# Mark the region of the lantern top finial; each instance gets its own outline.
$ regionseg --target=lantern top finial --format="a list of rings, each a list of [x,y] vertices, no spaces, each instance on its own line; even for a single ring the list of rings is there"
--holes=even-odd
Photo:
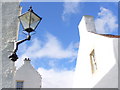
[[[31,9],[27,10],[33,12],[32,7],[31,5],[30,8]]]
[[[32,9],[32,6],[30,6],[30,9]]]

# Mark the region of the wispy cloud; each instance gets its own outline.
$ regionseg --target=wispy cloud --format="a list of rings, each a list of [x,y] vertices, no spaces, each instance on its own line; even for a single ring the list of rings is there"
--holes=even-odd
[[[70,70],[64,70],[59,72],[54,70],[54,69],[47,70],[42,68],[39,68],[38,71],[42,76],[42,88],[72,88],[73,82],[74,71]]]
[[[112,11],[103,7],[102,8],[101,6],[100,11],[98,14],[98,18],[95,20],[96,30],[98,33],[113,33],[116,29],[117,31],[118,23],[117,25],[117,20],[116,16],[113,15]]]
[[[62,20],[65,21],[71,16],[69,15],[76,14],[79,12],[79,2],[64,2],[63,7],[64,7],[62,15]],[[80,0],[76,0],[78,1]],[[70,0],[70,1],[71,1],[72,0]]]
[[[27,47],[24,47],[24,51],[17,62],[16,61],[16,66],[18,67],[22,66],[20,65],[23,64],[23,59],[27,57],[28,57],[34,60],[35,59],[45,58],[56,59],[66,59],[66,58],[74,60],[72,59],[75,58],[77,55],[77,51],[75,50],[76,46],[76,44],[71,43],[67,48],[63,48],[63,47],[60,41],[54,36],[49,33],[47,33],[45,37],[46,38],[45,40],[47,41],[43,41],[39,40],[36,38],[33,40],[32,41],[32,45],[30,46],[24,45]],[[19,51],[22,50],[21,48]]]

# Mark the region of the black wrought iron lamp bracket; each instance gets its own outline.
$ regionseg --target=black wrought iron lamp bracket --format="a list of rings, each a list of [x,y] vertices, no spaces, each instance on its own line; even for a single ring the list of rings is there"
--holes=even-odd
[[[12,53],[9,57],[11,60],[15,62],[18,58],[17,54],[16,53],[18,49],[19,44],[20,44],[26,41],[31,39],[30,33],[28,36],[27,34],[27,38],[23,40],[15,41],[14,44],[14,49]]]

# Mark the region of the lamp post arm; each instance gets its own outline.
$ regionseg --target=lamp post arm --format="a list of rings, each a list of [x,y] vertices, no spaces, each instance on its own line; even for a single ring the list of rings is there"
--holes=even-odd
[[[31,38],[31,36],[29,34],[26,39],[18,41],[17,42],[18,45],[22,43],[27,40],[30,40]]]
[[[29,34],[26,39],[18,41],[14,43],[14,48],[13,53],[16,53],[18,49],[18,45],[26,41],[31,39],[31,36]]]
[[[18,49],[18,45],[26,41],[26,40],[30,40],[31,38],[31,36],[29,34],[26,39],[14,42],[14,49],[12,53],[9,57],[11,60],[15,62],[18,58],[17,54],[16,53]]]

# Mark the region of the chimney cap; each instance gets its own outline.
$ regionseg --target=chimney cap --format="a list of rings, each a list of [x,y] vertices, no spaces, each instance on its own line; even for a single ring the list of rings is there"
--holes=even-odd
[[[32,61],[28,58],[25,58],[24,61]]]

